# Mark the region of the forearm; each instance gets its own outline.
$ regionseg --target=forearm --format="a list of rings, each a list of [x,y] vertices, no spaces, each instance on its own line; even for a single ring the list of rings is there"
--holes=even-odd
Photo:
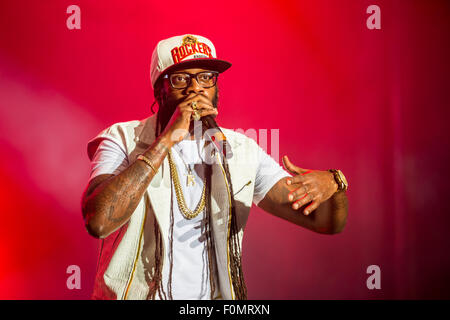
[[[288,195],[291,191],[295,190],[295,186],[290,186],[286,184],[286,178],[283,178],[273,186],[271,190],[266,195],[262,201],[257,205],[265,211],[285,220],[313,231],[315,231],[315,215],[311,214],[307,216],[302,213],[303,207],[299,209],[295,210],[292,207],[292,203],[288,199]]]
[[[83,213],[85,217],[86,227],[90,234],[100,238],[104,238],[125,224],[129,219],[141,200],[144,193],[155,174],[154,170],[147,164],[143,161],[137,160],[120,173],[104,181],[98,186],[94,190],[91,194],[85,196],[83,203]],[[170,140],[163,136],[155,141],[143,154],[151,160],[153,166],[157,171],[166,156],[171,146]]]
[[[333,234],[341,232],[345,226],[347,218],[348,210],[348,202],[346,194],[344,191],[338,191],[326,201],[320,204],[318,208],[313,212],[317,219],[315,229],[316,232],[329,234]]]

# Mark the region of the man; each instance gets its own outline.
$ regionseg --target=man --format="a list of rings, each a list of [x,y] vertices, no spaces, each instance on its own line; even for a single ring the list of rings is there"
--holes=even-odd
[[[214,120],[208,128],[204,119],[210,124],[217,114],[218,93],[217,78],[232,64],[217,58],[214,46],[207,38],[195,35],[182,35],[160,41],[153,52],[151,67],[151,79],[159,109],[157,115],[143,120],[118,123],[106,129],[88,143],[88,153],[92,163],[91,177],[82,200],[82,210],[88,232],[102,241],[93,295],[94,299],[245,299],[247,295],[241,264],[241,248],[243,232],[252,202],[270,213],[316,232],[332,234],[342,231],[347,215],[346,180],[340,171],[305,170],[293,165],[287,157],[283,157],[284,165],[292,175],[285,171],[250,138],[228,129],[214,130]],[[221,138],[221,131],[227,139],[218,143],[215,138]]]

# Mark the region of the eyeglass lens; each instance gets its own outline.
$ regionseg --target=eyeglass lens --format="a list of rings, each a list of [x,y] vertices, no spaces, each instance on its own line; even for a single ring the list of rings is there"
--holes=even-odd
[[[202,72],[195,75],[191,75],[186,73],[176,73],[170,75],[170,82],[174,88],[186,88],[190,83],[192,77],[195,76],[198,83],[201,87],[208,88],[214,86],[216,83],[217,78],[217,74],[213,72]]]

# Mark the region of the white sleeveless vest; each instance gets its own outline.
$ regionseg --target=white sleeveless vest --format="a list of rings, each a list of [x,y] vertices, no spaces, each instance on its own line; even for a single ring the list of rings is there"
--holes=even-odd
[[[162,248],[167,251],[170,222],[171,180],[168,160],[166,156],[128,222],[109,236],[102,239],[92,299],[147,299],[149,290],[157,284],[153,278],[155,271],[155,252],[157,243],[154,230],[158,227],[162,238]],[[220,162],[212,165],[211,212],[212,233],[215,241],[216,263],[218,271],[218,283],[222,299],[235,299],[230,269],[230,254],[228,244],[230,240],[231,204],[230,193],[224,175],[223,166]],[[235,200],[239,242],[242,248],[243,233],[252,203],[258,159],[258,145],[254,140],[234,131],[221,128],[230,144],[233,152],[233,157],[228,162]],[[133,163],[139,154],[143,153],[155,140],[156,115],[142,120],[117,123],[104,130],[88,143],[88,155],[91,160],[101,140],[106,137],[115,141],[124,147],[128,155],[129,163]],[[162,253],[162,263],[168,263]]]

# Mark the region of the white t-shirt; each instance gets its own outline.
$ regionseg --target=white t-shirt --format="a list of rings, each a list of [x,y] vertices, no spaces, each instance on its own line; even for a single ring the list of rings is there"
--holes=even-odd
[[[173,189],[173,211],[174,217],[173,244],[172,294],[174,299],[193,299],[197,300],[210,299],[210,290],[208,256],[204,232],[204,212],[199,213],[197,217],[189,220],[184,217],[179,209],[174,188]],[[204,171],[205,153],[203,149],[205,140],[183,140],[170,149],[178,172],[186,204],[190,210],[194,210],[199,202],[203,187]],[[91,163],[91,179],[101,174],[118,174],[130,165],[127,154],[121,146],[112,140],[104,139],[99,145]],[[276,182],[285,177],[290,175],[261,148],[259,148],[260,156],[254,187],[253,202],[257,205]],[[162,280],[165,292],[168,292],[169,263],[165,263],[163,267]],[[186,185],[188,171],[186,166],[190,166],[195,179],[195,185]],[[169,250],[165,250],[167,262],[169,259]],[[216,274],[213,278],[217,281]]]

